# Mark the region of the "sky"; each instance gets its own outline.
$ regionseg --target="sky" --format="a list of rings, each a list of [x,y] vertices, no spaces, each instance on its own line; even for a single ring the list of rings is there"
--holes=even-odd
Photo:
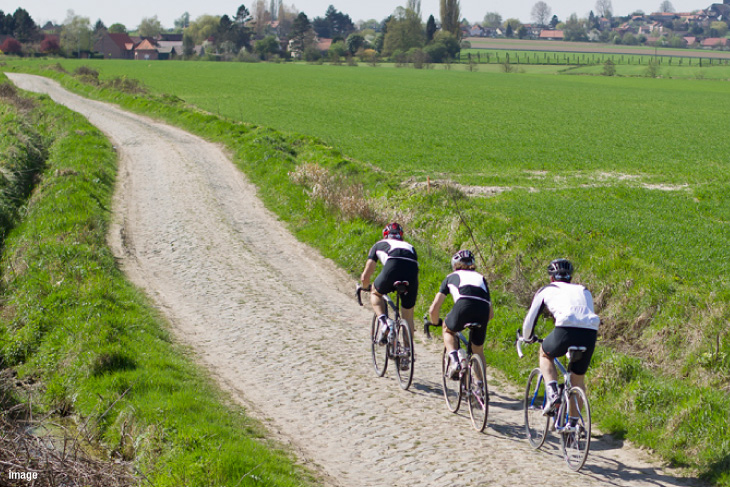
[[[188,12],[193,20],[204,14],[234,16],[239,5],[243,4],[251,10],[254,0],[157,0],[153,1],[133,0],[116,1],[104,0],[6,0],[0,0],[0,9],[7,14],[22,6],[28,12],[36,23],[42,25],[49,21],[61,24],[66,19],[68,10],[73,10],[76,15],[89,18],[93,25],[100,18],[107,27],[114,23],[122,23],[129,30],[135,30],[143,18],[156,16],[165,29],[174,27],[174,20],[180,17],[184,12]],[[342,0],[284,0],[284,5],[293,6],[311,19],[324,16],[329,5],[350,16],[354,22],[370,19],[382,20],[394,12],[397,7],[405,5],[407,0],[374,0],[364,1]],[[487,12],[498,12],[503,19],[516,18],[523,23],[532,22],[531,9],[538,0],[514,0],[507,2],[476,0],[460,0],[462,17],[474,23],[481,22]],[[543,0],[548,4],[552,13],[562,21],[575,12],[579,17],[587,17],[590,11],[595,10],[596,0]],[[611,0],[615,16],[624,16],[638,10],[650,13],[658,10],[662,0]],[[687,12],[708,7],[717,0],[670,0],[676,12]],[[422,0],[421,9],[424,22],[432,14],[438,21],[440,0]]]

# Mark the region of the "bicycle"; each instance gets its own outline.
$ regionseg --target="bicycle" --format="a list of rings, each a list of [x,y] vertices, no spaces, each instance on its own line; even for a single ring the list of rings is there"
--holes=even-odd
[[[590,448],[591,428],[591,413],[588,398],[582,389],[572,386],[570,378],[572,365],[581,358],[587,348],[572,346],[568,348],[567,357],[568,361],[567,368],[557,357],[552,360],[563,378],[563,382],[558,387],[560,398],[558,410],[547,415],[543,414],[547,398],[544,379],[539,368],[533,369],[528,378],[523,403],[524,409],[525,429],[529,443],[535,449],[539,449],[544,443],[550,424],[560,437],[560,448],[564,459],[572,471],[579,471],[585,463]],[[518,357],[523,358],[522,343],[526,343],[518,329],[516,343]],[[576,424],[571,426],[570,417],[577,418]],[[541,344],[543,340],[538,337],[536,341]]]
[[[387,294],[383,296],[386,303],[386,317],[390,308],[394,312],[394,320],[388,319],[389,328],[386,346],[380,345],[378,338],[380,325],[377,315],[373,315],[371,327],[371,351],[373,364],[376,374],[380,377],[384,376],[390,359],[395,361],[396,369],[400,387],[405,390],[409,388],[412,382],[415,357],[412,333],[405,319],[401,318],[400,311],[400,303],[402,295],[408,293],[409,281],[396,281],[394,285],[396,292],[396,299],[395,304]],[[358,285],[356,291],[356,295],[359,305],[363,306],[361,292],[370,292],[370,286],[366,289]]]
[[[477,431],[482,432],[487,424],[489,404],[489,395],[485,364],[481,356],[472,353],[471,346],[471,332],[468,340],[460,331],[457,335],[459,339],[459,347],[463,343],[466,348],[466,358],[462,361],[458,379],[454,380],[448,376],[449,353],[445,347],[442,356],[442,380],[444,396],[448,409],[455,414],[458,410],[463,396],[467,401],[472,425]],[[429,327],[439,327],[443,325],[430,323],[424,317],[424,331],[427,337],[431,338]],[[481,326],[479,323],[467,323],[464,328],[469,330]]]

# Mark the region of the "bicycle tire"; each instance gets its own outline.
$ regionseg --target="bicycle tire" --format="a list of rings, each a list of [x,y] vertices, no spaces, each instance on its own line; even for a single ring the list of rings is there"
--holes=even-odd
[[[388,345],[380,345],[378,342],[378,333],[380,324],[375,313],[372,318],[371,331],[371,348],[372,360],[375,371],[378,376],[381,377],[385,374],[388,363]]]
[[[542,412],[546,401],[545,383],[539,368],[535,368],[529,375],[524,396],[523,404],[525,427],[525,433],[530,444],[534,449],[538,449],[544,444],[548,431],[550,418],[543,416]]]
[[[444,347],[442,358],[442,380],[444,396],[448,409],[455,414],[459,409],[461,401],[462,393],[461,379],[455,380],[450,379],[447,374],[448,370],[449,356],[448,351]]]
[[[412,382],[414,367],[414,349],[412,335],[409,326],[405,320],[400,320],[396,329],[395,354],[395,364],[400,387],[405,390],[409,388]]]
[[[478,431],[482,432],[486,426],[488,418],[489,401],[489,397],[485,364],[480,355],[471,355],[469,362],[469,371],[466,386],[469,411],[473,427]],[[481,386],[478,381],[481,374],[482,380]]]
[[[573,405],[579,419],[576,431],[566,432],[561,432],[560,437],[560,447],[564,458],[570,469],[577,472],[584,466],[590,448],[591,420],[590,405],[584,391],[577,387],[572,387],[568,394],[568,405]],[[564,409],[566,417],[570,408],[569,406]]]

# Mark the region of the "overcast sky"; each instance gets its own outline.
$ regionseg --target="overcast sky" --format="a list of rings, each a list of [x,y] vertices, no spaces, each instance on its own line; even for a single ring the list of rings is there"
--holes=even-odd
[[[156,16],[165,28],[172,28],[175,20],[187,11],[193,20],[204,14],[233,16],[241,2],[250,9],[254,0],[239,2],[235,0],[154,0],[125,0],[121,1],[95,0],[0,0],[0,10],[10,14],[20,7],[28,11],[36,23],[43,24],[48,20],[61,24],[67,16],[67,10],[73,10],[76,15],[90,18],[92,25],[100,18],[108,27],[114,23],[122,23],[130,30],[136,29],[142,18]],[[354,22],[373,18],[381,21],[398,7],[406,4],[406,0],[371,0],[367,1],[339,0],[284,0],[284,4],[303,12],[310,18],[323,17],[330,4],[339,11],[349,15]],[[514,0],[506,2],[471,0],[461,0],[461,17],[473,22],[481,22],[487,12],[498,12],[504,19],[516,18],[525,23],[531,22],[531,9],[538,0]],[[585,18],[591,10],[595,10],[596,0],[544,0],[559,19],[564,20],[573,13]],[[614,15],[625,16],[639,9],[647,13],[658,10],[662,0],[612,0]],[[671,0],[676,12],[686,12],[709,7],[716,0]],[[424,21],[432,14],[439,20],[439,0],[422,0],[422,14]]]

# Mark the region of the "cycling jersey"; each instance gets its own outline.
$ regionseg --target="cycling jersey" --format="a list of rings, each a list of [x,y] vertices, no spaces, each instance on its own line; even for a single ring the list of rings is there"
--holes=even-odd
[[[531,337],[540,314],[545,308],[554,316],[556,327],[568,327],[589,329],[596,331],[600,323],[600,319],[595,313],[591,294],[584,286],[565,282],[555,281],[539,290],[535,296],[523,324],[523,336],[527,338]]]
[[[478,272],[471,270],[458,270],[448,275],[442,283],[439,292],[446,295],[451,294],[454,300],[454,306],[446,317],[446,325],[451,331],[458,332],[463,330],[467,323],[479,323],[483,326],[473,329],[470,333],[472,343],[477,346],[482,346],[485,340],[486,329],[489,319],[491,303],[489,289],[485,278]]]
[[[383,268],[373,283],[374,288],[381,294],[389,294],[395,290],[394,285],[395,281],[407,281],[409,284],[408,293],[402,296],[401,302],[402,308],[409,309],[415,307],[418,291],[418,270],[417,253],[412,245],[397,239],[385,239],[376,243],[370,250],[367,259],[379,261],[383,264]]]
[[[368,259],[379,261],[384,265],[386,264],[389,259],[393,259],[413,261],[417,263],[417,254],[415,248],[411,245],[403,241],[395,239],[383,239],[375,244],[370,250],[368,255]]]
[[[472,270],[458,270],[448,275],[442,283],[439,292],[446,295],[452,294],[455,303],[462,299],[478,300],[490,303],[490,293],[485,278],[477,272]]]

